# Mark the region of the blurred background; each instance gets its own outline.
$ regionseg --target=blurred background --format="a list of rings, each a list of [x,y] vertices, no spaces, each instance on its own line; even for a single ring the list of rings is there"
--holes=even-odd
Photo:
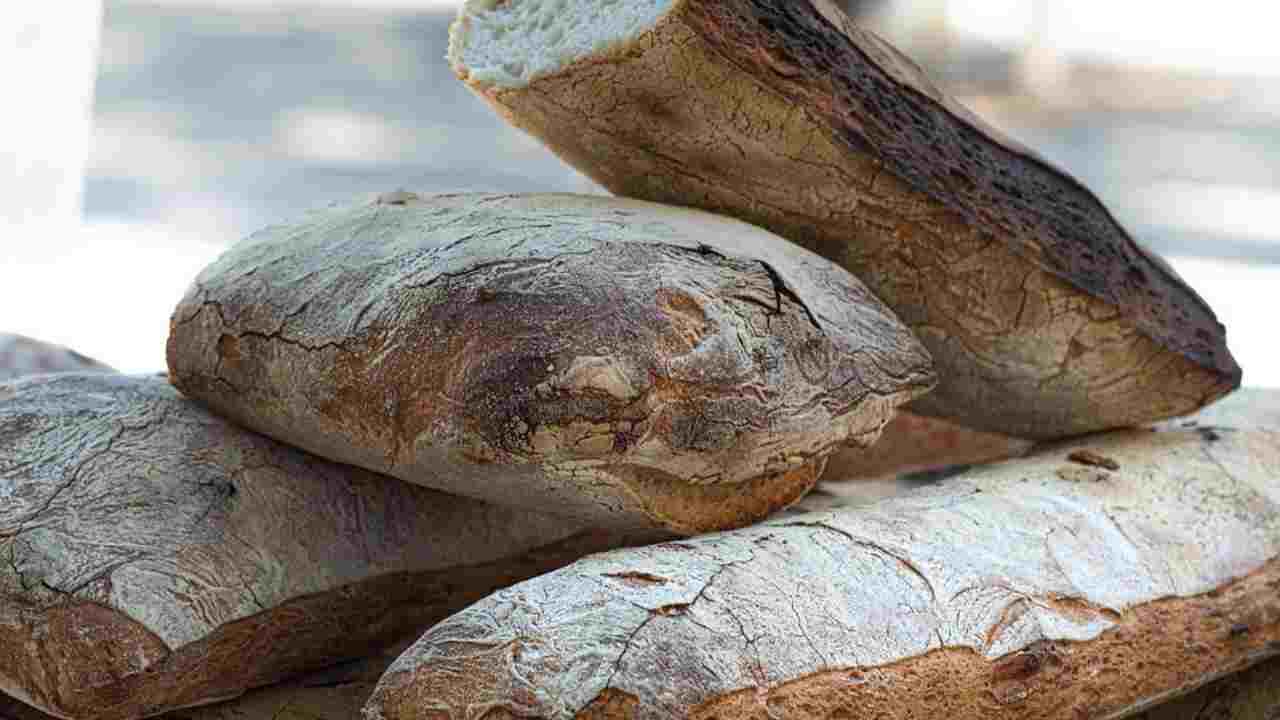
[[[65,344],[126,371],[162,369],[169,313],[197,272],[226,246],[257,228],[333,202],[399,188],[416,190],[597,191],[594,186],[519,132],[509,129],[455,80],[443,59],[454,2],[430,0],[63,0],[41,3],[5,3],[0,31],[0,70],[11,108],[0,121],[0,329]],[[1086,182],[1142,242],[1165,256],[1221,315],[1248,385],[1280,387],[1280,357],[1272,305],[1280,300],[1280,44],[1273,39],[1279,9],[1258,0],[1177,3],[1154,0],[855,0],[845,3],[857,16],[912,56],[973,110]]]

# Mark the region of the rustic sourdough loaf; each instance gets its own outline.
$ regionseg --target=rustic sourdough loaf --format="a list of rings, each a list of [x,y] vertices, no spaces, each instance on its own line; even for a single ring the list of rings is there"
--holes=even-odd
[[[564,520],[452,497],[358,469],[331,464],[234,426],[177,394],[163,379],[100,374],[47,376],[0,384],[0,592],[0,690],[57,717],[107,720],[145,717],[170,709],[232,698],[248,689],[372,652],[504,586],[569,562],[582,554],[622,542],[617,536],[582,532]]]
[[[0,333],[0,381],[28,375],[70,372],[113,372],[112,368],[67,348],[51,344],[20,335]]]
[[[1016,436],[1054,438],[1190,413],[1238,385],[1241,375],[1212,310],[1171,269],[1136,243],[1089,190],[1030,151],[990,128],[928,81],[917,67],[881,39],[855,26],[827,0],[468,0],[453,28],[449,56],[456,73],[510,122],[536,136],[567,161],[616,194],[721,212],[758,224],[842,264],[869,285],[925,343],[938,366],[939,388],[911,405],[919,413],[950,418],[971,427]]]
[[[712,214],[627,200],[571,195],[450,195],[424,198],[397,192],[375,202],[323,211],[295,224],[271,228],[237,245],[201,274],[173,317],[168,353],[172,380],[181,390],[240,423],[317,454],[450,492],[584,519],[599,527],[668,529],[683,534],[749,524],[796,500],[815,483],[828,454],[844,443],[871,444],[898,405],[926,391],[935,382],[929,356],[893,314],[846,271],[763,230]]]
[[[1033,456],[979,469],[936,486],[865,507],[792,515],[734,532],[597,555],[498,593],[435,626],[387,671],[365,710],[371,720],[468,718],[817,719],[841,717],[1067,719],[1116,717],[1280,652],[1280,430],[1199,429],[1122,431],[1043,449]]]

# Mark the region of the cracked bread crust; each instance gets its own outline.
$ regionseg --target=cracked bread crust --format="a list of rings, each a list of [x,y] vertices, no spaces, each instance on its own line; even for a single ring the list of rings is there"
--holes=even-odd
[[[388,670],[366,709],[367,717],[383,720],[466,718],[628,718],[632,720],[879,717],[1048,718],[1112,717],[1141,708],[1150,699],[1184,691],[1280,652],[1280,435],[1275,430],[1206,429],[1119,432],[1043,449],[1033,456],[972,471],[940,485],[862,508],[788,516],[743,530],[594,556],[498,593],[432,628]],[[1087,478],[1069,471],[1085,451],[1119,465],[1117,470],[1095,468]]]
[[[933,86],[913,64],[881,39],[855,26],[827,1],[677,0],[648,30],[514,87],[473,78],[465,64],[470,8],[454,25],[451,56],[456,73],[510,122],[543,141],[558,155],[618,195],[712,210],[763,226],[846,267],[870,286],[926,344],[939,369],[939,387],[910,406],[919,413],[944,417],[981,430],[1045,440],[1188,414],[1240,385],[1241,372],[1226,346],[1224,329],[1205,302],[1164,264],[1134,241],[1090,192],[1072,178],[993,130]]]
[[[168,350],[174,385],[243,425],[315,453],[445,491],[578,518],[598,527],[657,529],[685,534],[746,525],[794,502],[816,482],[828,454],[844,443],[871,444],[897,406],[924,393],[935,382],[928,354],[892,313],[846,271],[757,227],[700,212],[633,201],[566,195],[451,195],[421,198],[400,192],[370,204],[326,210],[294,225],[271,228],[236,246],[202,274],[174,314]]]
[[[49,376],[0,384],[0,606],[0,691],[59,717],[122,720],[238,696],[245,690],[373,652],[501,587],[622,542],[616,534],[589,533],[563,520],[437,493],[358,469],[335,465],[231,425],[177,394],[164,380],[103,374]]]

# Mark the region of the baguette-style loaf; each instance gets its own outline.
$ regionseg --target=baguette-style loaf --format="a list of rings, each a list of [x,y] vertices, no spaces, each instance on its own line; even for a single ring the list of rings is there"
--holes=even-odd
[[[73,372],[113,372],[112,368],[67,348],[44,342],[20,335],[0,333],[0,381],[12,379],[28,375]]]
[[[749,524],[795,501],[815,483],[829,454],[846,442],[871,444],[898,405],[923,393],[935,382],[928,354],[887,308],[846,271],[761,229],[702,212],[635,201],[572,195],[449,195],[424,198],[396,192],[372,203],[334,209],[249,237],[201,274],[173,317],[168,353],[172,380],[181,390],[244,425],[323,456],[457,494],[575,517],[598,527],[655,528],[688,534]]]
[[[980,718],[1035,720],[1117,717],[1280,653],[1280,431],[1201,429],[1122,431],[1043,449],[1033,456],[975,470],[936,486],[861,508],[786,516],[748,529],[599,555],[499,592],[434,627],[387,671],[365,711],[370,720],[503,718],[671,720],[675,719]]]
[[[585,533],[565,520],[457,498],[358,469],[329,463],[234,426],[179,395],[161,378],[69,374],[0,383],[0,590],[0,691],[63,719],[126,720],[237,696],[246,690],[351,658],[362,657],[504,586],[622,541],[611,534]]]
[[[456,73],[505,118],[547,144],[560,157],[618,195],[706,209],[745,219],[824,255],[854,272],[918,334],[938,364],[939,388],[910,407],[991,432],[1046,440],[1191,413],[1240,384],[1241,372],[1227,348],[1224,329],[1206,303],[1169,268],[1132,239],[1092,193],[1071,177],[985,124],[931,84],[914,64],[881,39],[855,26],[827,0],[467,0],[452,31],[449,56]]]

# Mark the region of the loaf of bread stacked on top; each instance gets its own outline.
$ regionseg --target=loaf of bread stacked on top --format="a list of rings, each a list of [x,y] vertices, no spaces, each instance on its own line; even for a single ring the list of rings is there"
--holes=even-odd
[[[1084,186],[967,112],[885,42],[849,22],[828,0],[467,0],[453,28],[449,59],[460,78],[504,116],[618,196],[387,193],[262,230],[234,246],[198,277],[172,317],[166,378],[96,374],[46,375],[0,385],[0,692],[18,701],[0,716],[82,718],[307,718],[431,719],[970,717],[1105,718],[1176,712],[1175,698],[1280,653],[1280,406],[1275,394],[1247,392],[1182,421],[1239,387],[1241,376],[1213,311],[1167,265],[1136,243]],[[1274,662],[1202,690],[1203,704],[1260,719],[1276,704]]]

